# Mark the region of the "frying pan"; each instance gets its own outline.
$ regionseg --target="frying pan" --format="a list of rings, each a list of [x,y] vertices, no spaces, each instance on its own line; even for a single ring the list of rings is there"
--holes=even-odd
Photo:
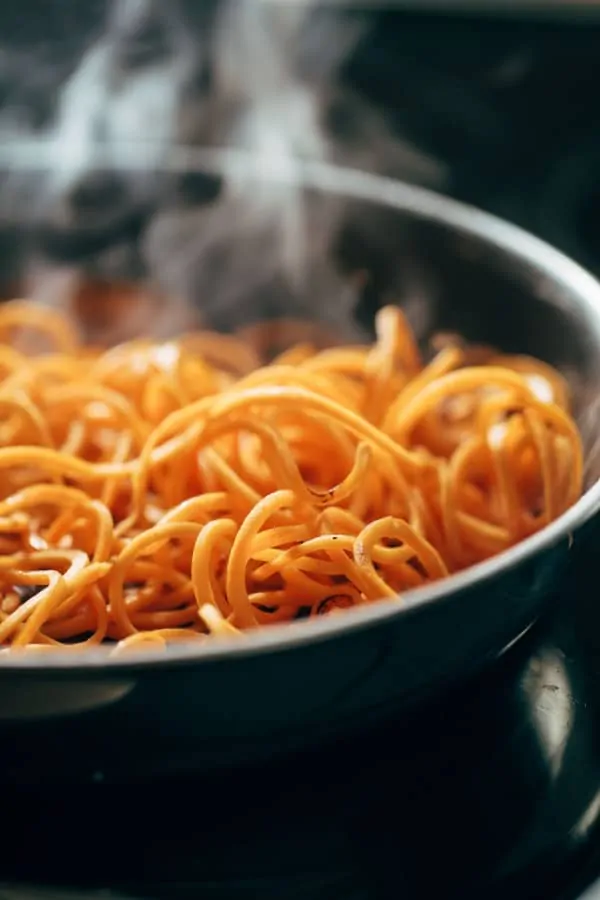
[[[152,650],[111,658],[102,649],[81,655],[0,656],[0,770],[4,778],[33,780],[65,778],[107,780],[241,763],[329,738],[398,711],[493,661],[526,630],[567,581],[581,542],[593,539],[595,517],[600,504],[600,468],[594,452],[595,410],[600,394],[600,285],[576,264],[530,235],[488,215],[422,189],[362,173],[306,163],[301,175],[306,190],[350,202],[380,226],[353,244],[356,257],[382,285],[402,285],[401,268],[410,260],[413,270],[426,273],[429,335],[440,330],[462,333],[468,339],[538,356],[563,370],[572,381],[587,442],[587,491],[580,501],[552,525],[502,555],[434,585],[408,592],[401,602],[392,600],[350,610],[342,615],[264,629],[230,645],[216,641],[201,649],[179,646],[160,654]],[[213,170],[224,164],[218,156],[195,164]],[[268,177],[288,178],[292,175],[271,173]]]

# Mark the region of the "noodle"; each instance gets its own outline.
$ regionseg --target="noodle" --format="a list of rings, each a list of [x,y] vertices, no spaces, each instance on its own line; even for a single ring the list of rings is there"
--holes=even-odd
[[[446,341],[431,361],[424,362],[401,311],[389,306],[378,313],[374,346],[317,350],[304,341],[261,367],[257,354],[240,339],[201,333],[163,344],[137,340],[106,351],[81,347],[72,329],[56,312],[19,301],[0,307],[0,494],[0,644],[4,649],[77,650],[109,642],[117,653],[187,641],[240,638],[246,630],[305,617],[329,615],[386,597],[393,598],[500,553],[558,517],[581,496],[583,463],[580,435],[569,411],[568,389],[561,376],[544,362]],[[35,357],[18,351],[33,332],[46,351]]]

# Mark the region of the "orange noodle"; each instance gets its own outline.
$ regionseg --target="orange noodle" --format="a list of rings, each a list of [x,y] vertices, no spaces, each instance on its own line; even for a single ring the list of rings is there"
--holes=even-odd
[[[184,641],[241,638],[246,630],[305,617],[333,614],[386,597],[393,598],[493,556],[546,526],[576,501],[582,492],[582,446],[569,409],[569,392],[561,375],[545,363],[523,356],[502,356],[490,348],[470,348],[446,337],[433,359],[424,361],[401,310],[388,306],[377,315],[374,345],[318,349],[305,340],[264,364],[245,339],[199,332],[164,344],[141,339],[104,351],[81,346],[70,324],[54,311],[18,301],[0,307],[0,535],[0,644],[5,652],[19,649],[72,650],[108,643],[117,654]],[[21,350],[33,342],[41,349],[38,355]]]

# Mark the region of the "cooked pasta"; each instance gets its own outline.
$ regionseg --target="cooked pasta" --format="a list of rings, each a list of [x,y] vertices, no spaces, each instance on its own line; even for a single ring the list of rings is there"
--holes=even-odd
[[[471,351],[452,338],[425,364],[401,310],[387,306],[377,315],[375,345],[318,350],[304,343],[261,365],[249,347],[234,338],[197,333],[168,344],[139,340],[105,351],[82,348],[69,324],[53,311],[18,301],[0,307],[0,595],[0,644],[4,650],[81,650],[107,642],[115,652],[176,642],[242,638],[246,630],[313,616],[328,615],[404,593],[494,556],[547,525],[577,500],[582,490],[582,449],[563,378],[549,366],[528,357],[503,356],[486,347]],[[45,351],[36,356],[19,353],[19,336],[36,334]]]

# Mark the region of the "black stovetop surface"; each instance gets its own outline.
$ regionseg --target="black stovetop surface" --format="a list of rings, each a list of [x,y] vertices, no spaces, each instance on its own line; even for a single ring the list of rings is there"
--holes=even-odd
[[[426,898],[562,900],[578,897],[600,872],[600,613],[593,576],[595,559],[591,551],[573,574],[571,595],[560,597],[547,615],[488,671],[421,710],[378,730],[266,766],[221,774],[207,773],[142,784],[96,784],[72,793],[55,789],[4,793],[0,880],[17,893],[0,893],[0,898],[26,900],[25,884],[45,885],[43,899],[50,884],[75,887],[78,898],[100,889],[140,897],[267,898],[314,900],[390,898]]]

